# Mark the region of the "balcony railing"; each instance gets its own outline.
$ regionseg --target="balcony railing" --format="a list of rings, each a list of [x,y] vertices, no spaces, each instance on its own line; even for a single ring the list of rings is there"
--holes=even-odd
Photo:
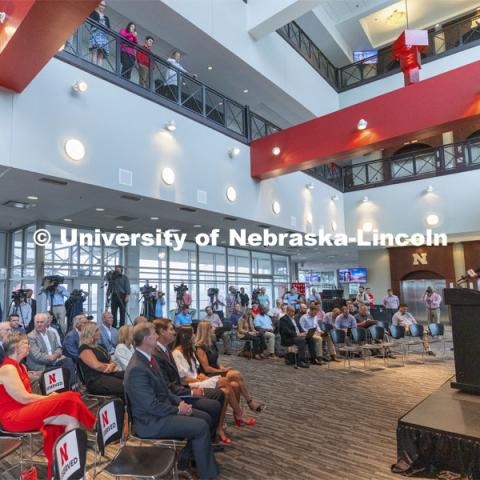
[[[290,45],[308,61],[336,91],[344,91],[396,73],[400,72],[399,62],[393,58],[391,46],[380,50],[375,55],[337,69],[295,22],[291,22],[277,31]],[[422,54],[422,61],[426,63],[442,56],[448,55],[480,44],[480,13],[455,21],[440,28],[433,28],[428,31],[429,46]]]
[[[345,192],[381,186],[454,173],[480,168],[480,137],[465,142],[450,144],[405,155],[370,161],[342,167],[331,164],[317,167],[304,172]]]
[[[57,57],[104,78],[141,94],[165,106],[204,123],[246,143],[279,130],[277,126],[260,116],[251,112],[248,107],[239,103],[201,82],[194,76],[179,70],[169,63],[141,47],[130,42],[117,33],[88,18],[67,42]],[[122,51],[128,49],[136,59],[130,67],[122,63]],[[103,46],[101,58],[91,48],[94,41]]]

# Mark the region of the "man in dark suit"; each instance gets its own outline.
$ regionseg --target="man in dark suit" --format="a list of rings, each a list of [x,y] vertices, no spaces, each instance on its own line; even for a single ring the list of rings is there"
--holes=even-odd
[[[133,342],[136,349],[128,365],[124,379],[125,394],[129,403],[132,415],[133,425],[136,433],[142,438],[187,438],[187,444],[180,455],[179,468],[184,469],[189,465],[191,460],[195,460],[198,475],[201,480],[215,479],[219,474],[213,453],[210,437],[208,414],[195,409],[170,392],[158,365],[152,355],[156,347],[158,337],[152,324],[147,322],[135,325],[133,335]]]
[[[295,309],[292,305],[288,305],[286,311],[286,315],[280,318],[279,328],[281,339],[281,344],[286,347],[295,345],[298,349],[297,360],[297,365],[302,368],[309,368],[309,364],[305,362],[306,342],[306,334],[301,333],[294,317],[295,313]]]
[[[221,416],[220,414],[225,403],[225,396],[221,389],[204,389],[200,388],[192,389],[181,384],[180,377],[174,360],[167,346],[173,342],[175,334],[175,329],[170,319],[162,318],[154,321],[155,330],[158,336],[157,346],[153,354],[157,360],[165,380],[171,392],[178,396],[189,396],[184,400],[196,409],[203,411],[209,414],[212,420],[212,440],[215,441],[216,433]]]
[[[73,328],[66,335],[64,339],[63,346],[63,354],[67,357],[71,358],[75,363],[78,361],[79,353],[79,344],[80,332],[84,324],[88,321],[84,313],[77,315],[73,318]]]

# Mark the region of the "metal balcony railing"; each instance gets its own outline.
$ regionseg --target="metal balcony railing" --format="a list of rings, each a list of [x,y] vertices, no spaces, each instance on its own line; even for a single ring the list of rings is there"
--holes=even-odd
[[[399,62],[393,58],[391,46],[381,49],[374,55],[357,62],[338,68],[332,64],[308,36],[295,22],[291,22],[277,31],[296,51],[306,59],[335,90],[341,92],[390,75],[400,72]],[[449,23],[440,28],[432,28],[428,30],[429,46],[422,54],[422,59],[425,64],[442,56],[452,54],[464,49],[480,45],[480,14],[475,13],[470,16]]]
[[[252,140],[280,130],[280,128],[259,115],[250,112],[249,108],[224,95],[200,81],[196,77],[181,71],[169,63],[141,47],[130,42],[117,33],[88,18],[66,43],[63,50],[57,54],[57,57],[104,78],[143,95],[163,105],[204,123],[246,143]],[[103,54],[101,59],[90,50],[92,39],[100,36],[103,40]],[[122,52],[128,48],[135,59],[130,67],[122,63]]]

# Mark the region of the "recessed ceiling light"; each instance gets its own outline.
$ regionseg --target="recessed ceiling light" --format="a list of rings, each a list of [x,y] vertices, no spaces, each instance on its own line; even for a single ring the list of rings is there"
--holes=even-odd
[[[439,222],[439,217],[435,214],[431,214],[426,217],[426,221],[427,225],[432,226],[436,226]]]
[[[364,196],[362,199],[362,202],[365,203],[369,202],[369,198],[368,196]]]
[[[373,230],[373,226],[372,223],[368,222],[367,222],[363,224],[362,230],[365,232],[371,232]]]
[[[102,208],[98,207],[99,208],[94,209],[99,212],[102,212],[106,209]]]
[[[79,93],[83,93],[87,91],[88,90],[88,86],[87,82],[83,80],[78,80],[80,81],[76,81],[72,86],[72,88],[75,92]]]
[[[210,71],[212,71],[213,70],[213,66],[211,65],[210,65],[206,68]]]
[[[274,214],[278,215],[280,213],[281,209],[280,203],[278,201],[274,201],[272,204],[272,210]]]
[[[426,189],[425,191],[428,193],[430,193],[434,191],[434,187],[431,185],[429,185]]]
[[[368,122],[364,119],[363,118],[359,120],[357,124],[357,129],[359,130],[363,130],[367,128],[368,124]]]
[[[226,191],[226,196],[228,200],[228,201],[232,202],[232,203],[236,201],[237,197],[237,194],[235,188],[231,186],[229,186]]]
[[[66,141],[64,146],[65,152],[69,158],[75,161],[78,161],[84,158],[85,152],[85,148],[82,142],[76,139],[71,138]]]
[[[62,219],[66,222],[72,222],[72,219],[68,218],[67,218]]]
[[[173,170],[171,168],[167,167],[163,169],[162,174],[162,179],[166,185],[172,185],[175,181],[175,174]]]
[[[40,199],[36,196],[27,196],[27,199],[36,201],[36,200]]]
[[[175,128],[177,128],[174,120],[171,120],[165,124],[165,127],[168,131],[173,132],[177,129]]]
[[[195,228],[200,228],[203,226],[199,224],[197,224],[192,226]]]
[[[125,228],[121,225],[117,225],[116,228],[118,229],[122,229]]]
[[[159,217],[153,216],[149,218],[151,219],[149,220],[153,220],[154,221],[159,220]]]
[[[245,94],[246,94],[250,91],[248,89],[244,89],[243,92]]]
[[[309,190],[313,190],[314,188],[314,187],[313,183],[307,183],[305,186],[305,188]]]
[[[276,146],[272,148],[272,154],[276,156],[278,156],[281,152],[281,151],[280,147]]]
[[[339,200],[339,196],[336,194],[334,194],[331,198],[331,200],[335,202]]]
[[[241,151],[239,147],[237,146],[235,146],[228,150],[228,155],[229,153],[230,158],[233,158],[239,155]]]

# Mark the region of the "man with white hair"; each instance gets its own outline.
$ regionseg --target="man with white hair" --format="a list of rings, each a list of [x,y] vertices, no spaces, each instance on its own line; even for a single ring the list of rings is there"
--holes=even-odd
[[[71,358],[74,362],[78,362],[79,338],[80,332],[84,324],[88,321],[84,313],[77,315],[73,318],[73,329],[68,332],[64,339],[63,354],[67,357]]]

